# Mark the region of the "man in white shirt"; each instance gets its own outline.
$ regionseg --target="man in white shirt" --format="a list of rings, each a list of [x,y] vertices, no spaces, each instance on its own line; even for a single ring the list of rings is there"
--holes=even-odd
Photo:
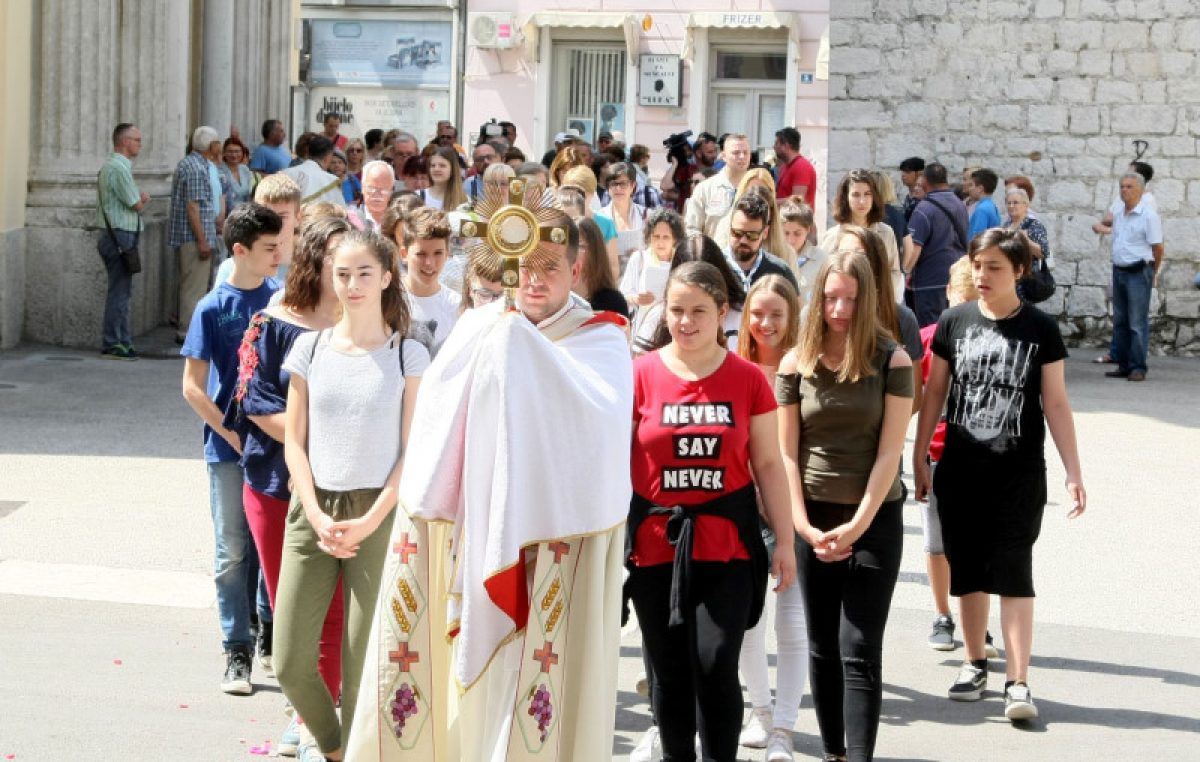
[[[375,232],[380,232],[383,219],[388,207],[395,181],[394,171],[391,165],[381,160],[372,160],[363,167],[363,204],[356,210],[366,227]]]
[[[1143,175],[1131,170],[1120,178],[1121,207],[1114,216],[1112,228],[1113,300],[1113,335],[1110,350],[1112,359],[1119,368],[1105,373],[1107,377],[1139,382],[1146,378],[1149,337],[1149,315],[1152,293],[1164,255],[1162,224],[1158,212],[1145,201]]]
[[[724,247],[729,243],[727,226],[723,231],[721,222],[731,213],[738,185],[749,167],[751,153],[748,136],[742,134],[732,134],[726,137],[722,155],[726,164],[718,174],[701,182],[696,188],[687,202],[685,216],[685,227],[688,235],[699,233],[709,236],[720,246]]]
[[[1143,178],[1143,191],[1140,202],[1153,211],[1157,212],[1157,205],[1153,194],[1144,188],[1150,183],[1154,175],[1153,167],[1147,163],[1139,161],[1133,161],[1128,167],[1127,171],[1136,173]],[[1117,194],[1101,221],[1093,224],[1092,228],[1094,232],[1103,235],[1112,234],[1114,219],[1124,211],[1125,204],[1120,193]],[[1096,358],[1094,362],[1098,364],[1117,364],[1118,349],[1114,330],[1114,336],[1111,340],[1108,352]]]
[[[327,201],[339,206],[345,206],[345,200],[341,185],[342,181],[327,170],[332,155],[333,145],[331,141],[321,135],[312,138],[309,144],[308,159],[296,166],[282,170],[300,186],[302,194],[301,205],[319,201]]]
[[[433,358],[445,341],[458,318],[462,295],[442,286],[439,277],[447,261],[451,229],[446,213],[439,210],[423,207],[415,210],[409,215],[405,225],[405,245],[403,255],[407,267],[404,284],[410,311],[410,324],[409,337],[424,344]]]

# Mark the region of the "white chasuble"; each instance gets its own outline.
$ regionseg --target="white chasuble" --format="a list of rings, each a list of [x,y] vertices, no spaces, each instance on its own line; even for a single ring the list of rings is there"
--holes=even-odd
[[[629,459],[633,374],[625,333],[605,315],[596,315],[575,296],[564,309],[536,327],[519,313],[504,313],[496,306],[466,313],[423,378],[406,453],[400,495],[346,760],[350,761],[495,762],[526,760],[610,761],[615,717],[624,526],[630,498]]]

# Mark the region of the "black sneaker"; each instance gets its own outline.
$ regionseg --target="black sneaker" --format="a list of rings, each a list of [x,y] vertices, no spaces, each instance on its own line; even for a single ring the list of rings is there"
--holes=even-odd
[[[932,649],[940,651],[952,651],[955,647],[954,634],[956,627],[952,618],[947,615],[939,615],[933,622],[931,633],[927,640],[927,645]]]
[[[104,359],[125,360],[137,360],[137,354],[128,348],[121,344],[116,344],[102,350],[101,355]]]
[[[252,661],[250,652],[246,649],[236,648],[227,652],[227,664],[221,685],[222,691],[229,694],[238,695],[250,695],[253,690],[251,682]]]
[[[1005,716],[1011,721],[1019,721],[1037,719],[1038,711],[1028,687],[1023,681],[1006,685],[1004,694],[1005,702]]]
[[[269,677],[274,677],[273,661],[272,657],[273,651],[273,622],[269,621],[264,621],[260,623],[259,634],[257,641],[257,647],[259,662],[265,675]]]
[[[986,633],[985,644],[985,653],[986,657],[992,659],[999,658],[999,652],[994,644],[992,635],[991,635],[990,631]]]
[[[948,696],[951,700],[960,701],[976,701],[981,699],[987,683],[987,672],[986,661],[973,663],[965,661],[955,682],[948,691]]]

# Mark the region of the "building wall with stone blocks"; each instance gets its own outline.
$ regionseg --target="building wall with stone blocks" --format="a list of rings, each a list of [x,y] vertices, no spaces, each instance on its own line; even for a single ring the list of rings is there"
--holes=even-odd
[[[894,169],[904,157],[916,155],[944,163],[954,177],[970,164],[991,167],[1002,177],[1019,173],[1032,178],[1037,191],[1032,207],[1047,227],[1056,263],[1057,294],[1041,306],[1057,316],[1069,343],[1106,346],[1111,326],[1109,240],[1090,229],[1117,195],[1117,179],[1145,140],[1143,159],[1156,169],[1150,186],[1163,217],[1166,259],[1152,303],[1152,352],[1200,355],[1200,293],[1191,283],[1200,266],[1200,5],[1192,0],[841,0],[831,4],[829,188],[848,170],[859,166]],[[1001,187],[995,199],[1003,210]]]

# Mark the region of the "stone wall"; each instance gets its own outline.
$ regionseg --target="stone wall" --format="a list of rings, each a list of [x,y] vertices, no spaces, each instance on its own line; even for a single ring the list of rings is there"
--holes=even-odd
[[[1066,338],[1077,345],[1105,345],[1112,325],[1106,289],[1111,279],[1108,238],[1093,234],[1091,227],[1116,195],[1117,179],[1135,155],[1135,141],[1145,141],[1144,159],[1156,169],[1151,186],[1164,221],[1166,261],[1153,302],[1153,352],[1200,354],[1200,293],[1191,282],[1200,265],[1200,6],[1192,0],[839,0],[831,4],[829,188],[849,169],[862,166],[894,169],[905,156],[917,155],[944,163],[955,177],[965,165],[988,166],[1002,176],[1024,173],[1038,189],[1033,207],[1048,228],[1060,289],[1044,307],[1058,316]]]
[[[16,346],[20,339],[23,321],[25,270],[25,231],[23,227],[12,230],[0,232],[0,349],[8,349]]]

